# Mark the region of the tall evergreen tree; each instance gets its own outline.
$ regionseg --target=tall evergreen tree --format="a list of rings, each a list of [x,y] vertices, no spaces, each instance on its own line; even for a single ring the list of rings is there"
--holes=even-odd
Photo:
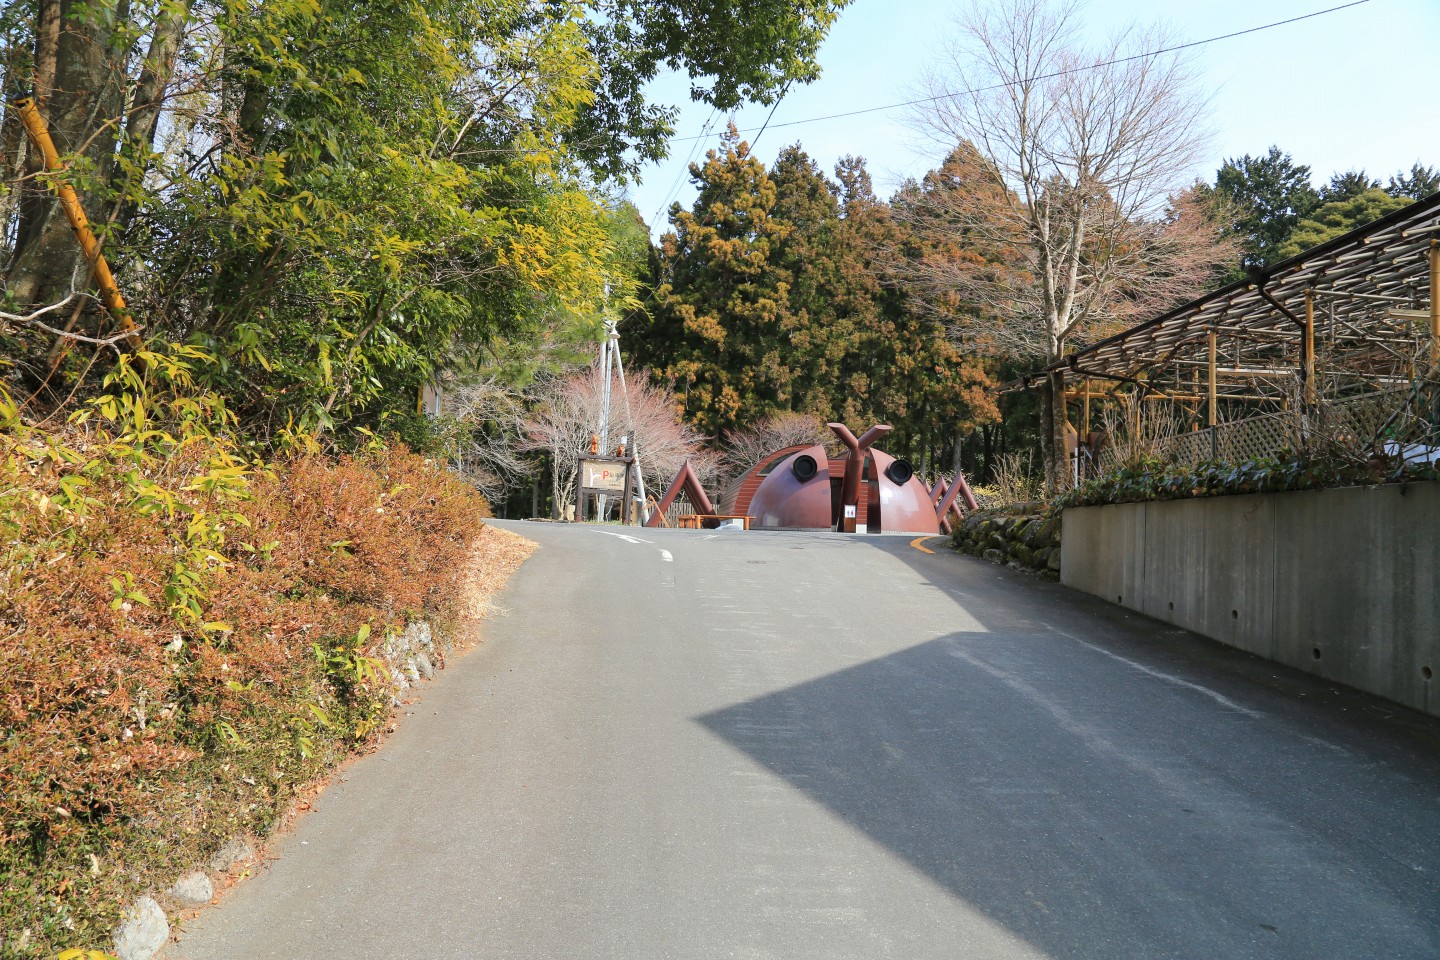
[[[731,124],[718,150],[709,151],[704,164],[692,164],[689,171],[700,189],[691,211],[671,206],[672,230],[662,238],[656,280],[654,341],[644,359],[659,360],[659,372],[672,383],[688,419],[710,436],[791,407],[796,380],[788,339],[791,325],[788,302],[791,277],[774,266],[770,259],[792,228],[772,216],[776,195],[775,184]]]
[[[1275,145],[1264,156],[1227,159],[1217,173],[1212,193],[1222,201],[1219,207],[1225,220],[1225,236],[1237,239],[1242,247],[1241,263],[1231,279],[1242,277],[1247,269],[1265,267],[1282,259],[1278,254],[1298,224],[1318,206],[1321,198],[1310,182],[1311,168],[1296,163]]]
[[[1422,199],[1440,191],[1440,169],[1423,165],[1418,162],[1414,164],[1408,173],[1400,172],[1390,178],[1385,191],[1392,196],[1408,198],[1414,200]]]
[[[958,431],[995,414],[984,369],[955,346],[938,317],[909,311],[903,288],[883,275],[884,252],[904,235],[889,216],[889,206],[876,198],[862,159],[845,158],[831,181],[798,145],[783,149],[772,170],[765,172],[732,131],[704,165],[691,168],[701,191],[691,212],[672,208],[673,231],[666,235],[654,262],[659,282],[653,319],[632,353],[672,382],[689,418],[717,437],[786,411],[856,423],[888,422],[897,428],[889,446],[925,462],[933,451],[947,453]]]
[[[1367,192],[1381,187],[1380,181],[1370,176],[1362,169],[1333,174],[1329,182],[1319,189],[1319,201],[1323,204],[1345,201],[1359,196]]]
[[[896,435],[889,441],[890,451],[908,454],[926,474],[959,467],[959,440],[979,424],[997,418],[988,370],[980,356],[949,335],[944,319],[931,311],[912,308],[905,286],[886,270],[894,249],[907,241],[906,229],[893,218],[891,207],[877,198],[862,159],[846,156],[837,166],[843,218],[839,240],[841,288],[837,302],[849,307],[855,319],[855,345],[846,355],[855,369],[847,382],[867,384],[850,418],[860,421],[883,420],[896,426]]]
[[[789,280],[789,306],[785,330],[790,368],[797,377],[789,409],[809,413],[828,420],[838,415],[837,400],[841,365],[847,341],[852,340],[854,319],[837,300],[841,283],[837,244],[842,224],[836,186],[828,180],[813,159],[797,144],[783,149],[769,173],[776,190],[776,204],[771,214],[789,228],[771,255],[772,269]]]
[[[1276,252],[1279,259],[1286,259],[1373,221],[1413,202],[1407,198],[1393,196],[1380,189],[1377,185],[1361,193],[1324,203],[1298,224],[1288,241]]]

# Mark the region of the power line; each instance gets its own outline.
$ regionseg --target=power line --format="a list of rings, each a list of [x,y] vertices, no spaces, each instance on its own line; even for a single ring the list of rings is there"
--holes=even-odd
[[[786,82],[765,120],[757,133],[750,142],[750,146],[752,151],[765,131],[779,106],[789,89],[793,79]]]
[[[888,111],[943,100],[1001,89],[1024,82],[1033,82],[1055,78],[1082,71],[1124,63],[1188,49],[1280,27],[1369,3],[1372,0],[1353,0],[1347,3],[1280,21],[1104,62],[1085,65],[1027,78],[951,93],[774,124],[775,129]],[[760,128],[749,128],[737,132],[749,133],[758,129],[762,132],[771,123],[769,117]],[[674,142],[684,142],[693,138],[682,138]]]
[[[1180,51],[1284,26],[1366,4],[1372,0],[1351,0],[1346,3],[1283,20],[1100,63],[1085,65],[1029,78],[1025,81],[1008,81],[985,87],[839,113],[773,124],[776,129],[897,109],[955,97],[1001,89],[1022,82],[1033,82]],[[771,124],[774,114],[790,85],[788,81],[761,127],[736,131],[740,133],[758,132],[751,142],[751,149]],[[689,159],[666,195],[666,199],[652,220],[658,221],[660,214],[669,203],[690,163]],[[698,137],[675,138],[672,142],[699,142],[706,139],[717,112],[713,111]],[[623,319],[630,320],[653,300],[659,284]],[[689,156],[693,158],[696,149],[693,145]]]
[[[668,207],[672,199],[676,195],[681,184],[702,143],[709,137],[715,121],[719,115],[719,108],[713,108],[698,137],[686,138],[694,141],[686,160],[664,197],[660,205],[652,215],[651,222],[656,222]]]

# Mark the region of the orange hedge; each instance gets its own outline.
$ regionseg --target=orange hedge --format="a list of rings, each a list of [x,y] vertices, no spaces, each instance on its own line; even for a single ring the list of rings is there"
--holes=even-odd
[[[481,496],[431,461],[400,448],[330,458],[311,451],[268,464],[247,463],[235,445],[178,406],[169,409],[171,433],[118,409],[59,436],[24,427],[0,405],[0,878],[0,956],[44,956],[77,943],[107,944],[121,906],[141,890],[160,888],[236,833],[267,830],[296,790],[371,736],[387,714],[392,690],[375,654],[389,633],[422,616],[443,629],[454,615],[462,575],[488,507]]]

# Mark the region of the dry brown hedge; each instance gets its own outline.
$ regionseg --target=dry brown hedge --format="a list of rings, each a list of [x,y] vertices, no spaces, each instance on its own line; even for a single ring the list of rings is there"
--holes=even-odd
[[[393,689],[377,654],[389,635],[421,617],[443,630],[455,620],[467,564],[488,512],[484,499],[432,461],[398,447],[336,457],[306,452],[265,464],[247,462],[233,442],[204,428],[181,406],[170,407],[168,431],[120,411],[57,434],[23,427],[0,406],[0,914],[0,957],[50,956],[65,946],[106,947],[122,906],[140,892],[160,890],[185,868],[201,863],[230,836],[268,831],[297,790],[374,736],[388,714]]]

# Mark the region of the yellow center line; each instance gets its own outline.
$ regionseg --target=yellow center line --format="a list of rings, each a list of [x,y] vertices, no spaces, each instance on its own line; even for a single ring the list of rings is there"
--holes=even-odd
[[[917,538],[910,542],[910,546],[926,554],[934,554],[934,551],[922,545],[925,541],[934,538],[929,536],[916,537]]]

